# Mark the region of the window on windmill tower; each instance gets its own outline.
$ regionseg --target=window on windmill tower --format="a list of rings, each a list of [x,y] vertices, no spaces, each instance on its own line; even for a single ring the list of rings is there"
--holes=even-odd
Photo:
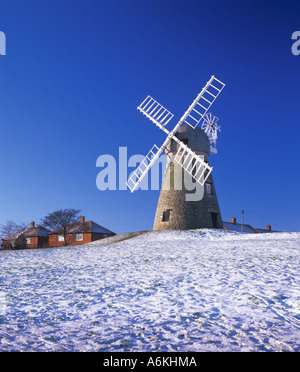
[[[166,222],[169,221],[170,217],[170,213],[172,210],[170,209],[168,210],[163,211],[162,220],[162,222]]]
[[[208,195],[211,195],[212,193],[212,188],[210,183],[206,183],[205,186],[206,184],[206,191]]]

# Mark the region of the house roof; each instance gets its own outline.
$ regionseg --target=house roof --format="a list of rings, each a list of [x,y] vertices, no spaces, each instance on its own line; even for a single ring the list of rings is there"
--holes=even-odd
[[[40,226],[33,226],[35,227],[25,228],[7,237],[3,238],[3,240],[10,240],[8,241],[16,240],[22,233],[26,238],[35,237],[40,237],[47,236],[49,233],[50,232],[46,229]]]
[[[228,222],[224,222],[223,220],[223,225],[225,229],[232,231],[241,232],[242,230],[242,224],[238,223],[232,224],[234,223]],[[254,228],[249,225],[245,224],[243,224],[243,232],[252,233],[259,233]]]
[[[274,230],[270,230],[258,228],[255,228],[249,225],[245,224],[243,224],[243,232],[250,233],[268,233],[277,232]],[[224,222],[223,220],[223,225],[224,229],[232,231],[241,232],[242,230],[242,224],[240,223]]]
[[[267,233],[274,232],[278,232],[280,231],[272,230],[270,232],[270,230],[259,228],[255,228],[255,230],[256,230],[260,233]]]
[[[73,223],[69,225],[69,233],[73,234],[76,233],[99,233],[106,234],[115,235],[115,233],[108,229],[92,221],[79,221],[77,222],[73,222]],[[49,233],[52,235],[53,234],[60,234],[60,230],[56,230]]]

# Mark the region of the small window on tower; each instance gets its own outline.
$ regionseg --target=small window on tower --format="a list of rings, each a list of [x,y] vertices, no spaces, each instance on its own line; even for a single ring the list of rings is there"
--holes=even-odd
[[[165,211],[164,210],[162,218],[162,222],[166,222],[169,221],[170,217],[170,213],[171,211],[170,209]]]
[[[209,183],[204,184],[206,185],[206,191],[209,196],[210,194],[211,196],[212,192],[211,184]]]

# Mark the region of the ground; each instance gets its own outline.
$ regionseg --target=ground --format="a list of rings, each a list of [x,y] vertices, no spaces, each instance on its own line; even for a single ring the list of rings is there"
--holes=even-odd
[[[245,234],[215,230],[195,230],[191,231],[165,231],[123,235],[77,247],[0,252],[0,351],[300,351],[299,341],[300,337],[300,233]]]

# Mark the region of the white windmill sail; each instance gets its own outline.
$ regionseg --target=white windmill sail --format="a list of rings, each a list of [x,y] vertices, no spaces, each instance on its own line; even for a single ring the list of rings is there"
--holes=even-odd
[[[161,105],[150,96],[148,96],[137,108],[142,114],[146,116],[160,128],[166,126],[171,119],[172,119],[174,115],[169,111]]]
[[[171,138],[176,141],[180,145],[173,159],[199,183],[203,186],[213,169],[206,163],[195,153],[187,146],[181,141],[175,137]],[[159,149],[155,144],[141,162],[139,166],[136,170],[132,172],[127,182],[127,185],[132,192],[135,190],[150,169],[159,157],[166,147],[162,145]]]
[[[190,176],[203,186],[213,169],[212,167],[211,167],[187,146],[183,142],[178,140],[179,147],[175,155],[174,159]],[[177,139],[175,136],[173,139]]]
[[[176,125],[171,132],[165,128],[174,115],[150,96],[145,99],[137,109],[141,112],[167,134],[167,137],[159,149],[155,144],[136,170],[130,176],[126,184],[133,193],[152,166],[157,160],[161,154],[167,147],[173,138],[180,146],[174,159],[198,182],[203,185],[205,181],[213,169],[207,164],[180,140],[175,136],[178,130],[183,124],[187,124],[194,128],[197,126],[225,86],[221,81],[212,76],[205,86]]]
[[[156,155],[160,149],[155,145],[154,145],[142,161],[137,169],[131,173],[128,180],[126,184],[127,184],[132,193],[133,192],[152,166],[157,159]],[[159,153],[158,158],[160,155]]]
[[[210,80],[199,94],[196,99],[193,103],[189,109],[190,111],[187,117],[184,119],[185,123],[189,125],[193,128],[196,128],[214,102],[225,86],[221,81],[212,76]],[[191,107],[193,108],[190,110]]]

